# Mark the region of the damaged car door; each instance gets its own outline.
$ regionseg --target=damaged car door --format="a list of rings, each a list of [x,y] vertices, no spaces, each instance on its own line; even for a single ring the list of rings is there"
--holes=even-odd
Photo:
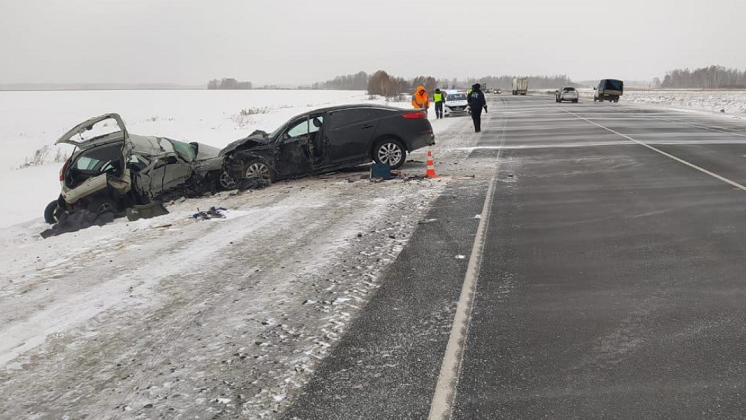
[[[280,177],[291,177],[311,173],[314,169],[315,163],[323,157],[323,145],[321,140],[324,118],[322,114],[304,117],[289,124],[288,128],[281,136],[278,142],[278,152],[277,164],[275,170]]]
[[[193,172],[190,163],[196,155],[196,151],[193,150],[193,146],[185,143],[163,138],[157,138],[157,142],[162,153],[151,161],[149,165],[137,173],[136,188],[140,196],[145,197],[149,199],[158,198],[164,193],[183,185]]]
[[[371,138],[380,120],[371,118],[373,111],[368,108],[352,108],[329,112],[328,117],[328,130],[325,131],[326,161],[329,165],[343,164],[352,161],[369,161]]]

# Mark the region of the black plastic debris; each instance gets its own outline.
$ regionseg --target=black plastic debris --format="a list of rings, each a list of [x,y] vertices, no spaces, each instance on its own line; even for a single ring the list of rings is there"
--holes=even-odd
[[[197,211],[199,212],[192,215],[193,219],[198,220],[208,220],[216,218],[226,218],[224,213],[228,210],[226,208],[218,207],[212,207],[206,211]]]
[[[271,183],[269,180],[257,174],[249,174],[238,182],[237,187],[238,191],[243,191],[257,189],[262,189],[270,185]]]
[[[392,173],[390,165],[385,163],[375,163],[371,165],[370,174],[370,179],[377,179],[390,180],[396,176]]]
[[[135,205],[131,207],[126,209],[126,216],[129,221],[135,221],[140,219],[144,219],[156,217],[164,215],[169,214],[168,210],[159,202],[155,202],[145,205]]]
[[[40,235],[45,239],[52,236],[56,236],[65,233],[75,232],[93,226],[101,226],[114,221],[115,216],[113,212],[104,212],[99,214],[83,210],[79,210],[72,213],[63,212],[58,218],[58,222],[49,229],[43,231]]]

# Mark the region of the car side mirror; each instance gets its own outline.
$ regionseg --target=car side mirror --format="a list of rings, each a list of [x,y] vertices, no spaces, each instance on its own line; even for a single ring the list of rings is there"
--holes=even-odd
[[[597,90],[596,86],[595,88],[594,86],[593,90]]]

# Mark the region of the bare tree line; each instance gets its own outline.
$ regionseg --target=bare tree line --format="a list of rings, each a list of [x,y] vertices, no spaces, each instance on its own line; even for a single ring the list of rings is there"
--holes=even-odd
[[[694,70],[684,69],[677,69],[668,72],[661,84],[661,88],[693,88],[706,89],[739,88],[746,88],[746,71],[742,71],[713,65],[709,67],[699,68]]]
[[[245,90],[252,89],[252,82],[242,82],[237,80],[233,78],[224,78],[221,80],[214,79],[208,82],[207,88],[210,90]]]

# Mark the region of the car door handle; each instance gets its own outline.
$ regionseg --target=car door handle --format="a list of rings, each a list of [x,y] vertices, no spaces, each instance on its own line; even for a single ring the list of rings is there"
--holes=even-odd
[[[372,128],[373,126],[373,124],[365,124],[367,125],[363,125],[361,128],[361,129],[365,129]]]

